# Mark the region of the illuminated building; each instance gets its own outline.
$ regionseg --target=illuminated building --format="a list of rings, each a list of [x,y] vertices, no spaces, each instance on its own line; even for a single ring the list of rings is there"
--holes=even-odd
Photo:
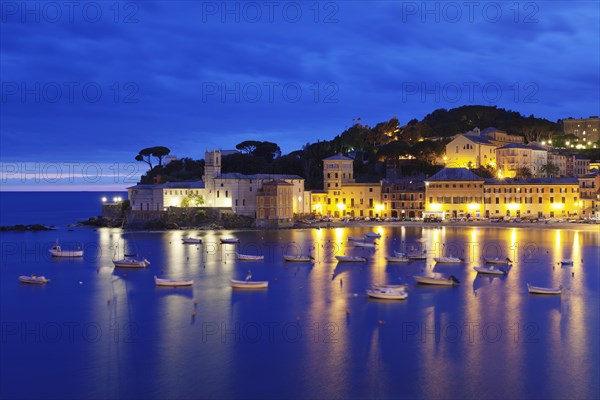
[[[426,202],[424,217],[436,217],[441,219],[463,217],[479,217],[483,216],[483,187],[484,179],[475,174],[466,168],[445,168],[440,171],[429,178],[425,180]]]
[[[280,180],[273,180],[262,185],[262,189],[257,194],[257,214],[256,225],[260,227],[291,227],[293,223],[294,186],[286,181]]]
[[[425,209],[425,184],[423,179],[414,178],[404,178],[392,180],[384,180],[382,183],[382,197],[381,201],[383,205],[383,217],[408,218],[422,217],[422,214]]]
[[[375,217],[382,216],[384,208],[380,201],[381,197],[381,182],[373,183],[357,183],[354,178],[353,159],[340,155],[323,159],[324,189],[322,193],[312,192],[312,209],[314,213],[326,216],[343,218],[348,217]]]

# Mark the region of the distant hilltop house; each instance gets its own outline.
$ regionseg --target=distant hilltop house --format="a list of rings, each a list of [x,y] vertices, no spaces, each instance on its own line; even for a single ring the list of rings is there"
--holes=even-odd
[[[579,119],[569,118],[562,120],[563,130],[565,134],[571,134],[576,136],[579,143],[585,146],[591,143],[597,142],[600,138],[600,118],[597,116],[593,116],[583,119]]]
[[[476,168],[482,166],[496,166],[496,157],[495,148],[510,144],[524,144],[524,137],[509,134],[496,128],[491,127],[481,131],[477,128],[464,134],[458,135],[446,145],[446,156],[445,160],[446,166],[456,168]]]
[[[584,175],[589,172],[589,160],[579,156],[567,155],[551,150],[551,148],[534,142],[525,145],[523,137],[509,134],[495,128],[488,128],[482,131],[476,128],[474,130],[457,136],[446,145],[445,166],[449,168],[467,168],[490,167],[496,168],[499,177],[515,177],[520,169],[528,169],[533,176],[540,177],[546,177],[550,175],[553,177],[575,177]],[[550,163],[558,170],[550,174],[547,167]]]
[[[185,207],[196,206],[230,210],[237,214],[248,216],[257,219],[257,225],[271,225],[284,226],[292,224],[292,218],[294,214],[310,214],[310,192],[304,190],[304,178],[296,175],[266,174],[245,175],[238,173],[221,173],[221,150],[205,151],[205,172],[202,181],[186,182],[171,182],[160,184],[140,184],[127,188],[132,212],[138,215],[149,214],[147,215],[166,213],[170,207]],[[257,197],[263,199],[268,198],[269,207],[261,207],[261,213],[257,213],[258,207]],[[285,186],[286,190],[278,190],[274,192],[269,188],[274,184],[278,186]],[[264,190],[267,183],[267,191],[269,196],[265,197]]]

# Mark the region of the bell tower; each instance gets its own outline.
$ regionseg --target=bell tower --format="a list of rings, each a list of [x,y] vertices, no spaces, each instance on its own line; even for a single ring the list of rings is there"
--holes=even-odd
[[[220,150],[216,150],[210,151],[206,150],[205,153],[205,163],[203,179],[205,186],[206,198],[206,202],[207,206],[211,207],[216,205],[216,198],[215,179],[221,172],[221,154]]]

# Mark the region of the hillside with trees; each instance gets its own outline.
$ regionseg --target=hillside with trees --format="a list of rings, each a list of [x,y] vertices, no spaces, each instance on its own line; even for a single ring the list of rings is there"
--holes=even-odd
[[[386,165],[401,168],[402,174],[431,174],[442,168],[435,163],[443,157],[446,143],[455,135],[467,132],[477,127],[481,128],[494,127],[512,134],[523,136],[527,142],[553,139],[558,145],[570,139],[564,135],[560,124],[532,116],[526,117],[517,112],[489,106],[464,106],[448,110],[440,108],[425,116],[421,121],[414,119],[401,127],[396,116],[373,126],[363,125],[360,118],[353,121],[353,125],[331,139],[305,144],[302,148],[283,155],[277,143],[253,140],[242,141],[236,147],[240,152],[222,157],[222,172],[237,172],[245,174],[267,173],[272,174],[295,174],[305,178],[307,189],[323,189],[322,167],[324,158],[338,154],[350,155],[354,159],[355,177],[358,181],[376,181],[385,177]],[[141,179],[141,183],[195,180],[201,179],[204,171],[204,160],[179,159],[162,166],[163,159],[170,151],[165,146],[142,149],[135,159],[146,163],[152,168]]]

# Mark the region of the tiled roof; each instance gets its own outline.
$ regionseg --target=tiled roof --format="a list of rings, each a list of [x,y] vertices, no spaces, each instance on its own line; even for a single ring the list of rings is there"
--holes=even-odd
[[[338,160],[336,161],[343,160],[347,160],[352,161],[352,159],[348,157],[344,156],[340,154],[325,158],[323,159],[326,160]]]
[[[259,174],[247,175],[239,173],[223,173],[216,176],[216,179],[247,179],[276,180],[280,179],[283,180],[288,179],[299,180],[304,179],[297,175],[275,174]]]
[[[475,143],[477,143],[491,145],[493,146],[494,144],[485,137],[467,134],[464,134],[463,136],[468,139]]]
[[[542,151],[547,151],[547,150],[541,147],[535,145],[529,144],[511,143],[497,148],[497,150],[506,149],[528,149]]]
[[[426,182],[447,181],[482,181],[485,179],[472,172],[466,168],[444,168],[426,180]]]
[[[293,185],[283,180],[279,179],[275,180],[274,180],[267,182],[264,183],[263,186],[265,185],[269,185],[286,186],[293,186]]]
[[[494,127],[489,127],[479,132],[483,135],[484,135],[491,132],[497,132],[506,133],[506,132],[501,130]]]
[[[512,184],[578,184],[578,178],[567,177],[565,178],[528,178],[522,179],[518,178],[514,178],[498,179],[494,178],[486,179],[484,183],[493,185]]]

